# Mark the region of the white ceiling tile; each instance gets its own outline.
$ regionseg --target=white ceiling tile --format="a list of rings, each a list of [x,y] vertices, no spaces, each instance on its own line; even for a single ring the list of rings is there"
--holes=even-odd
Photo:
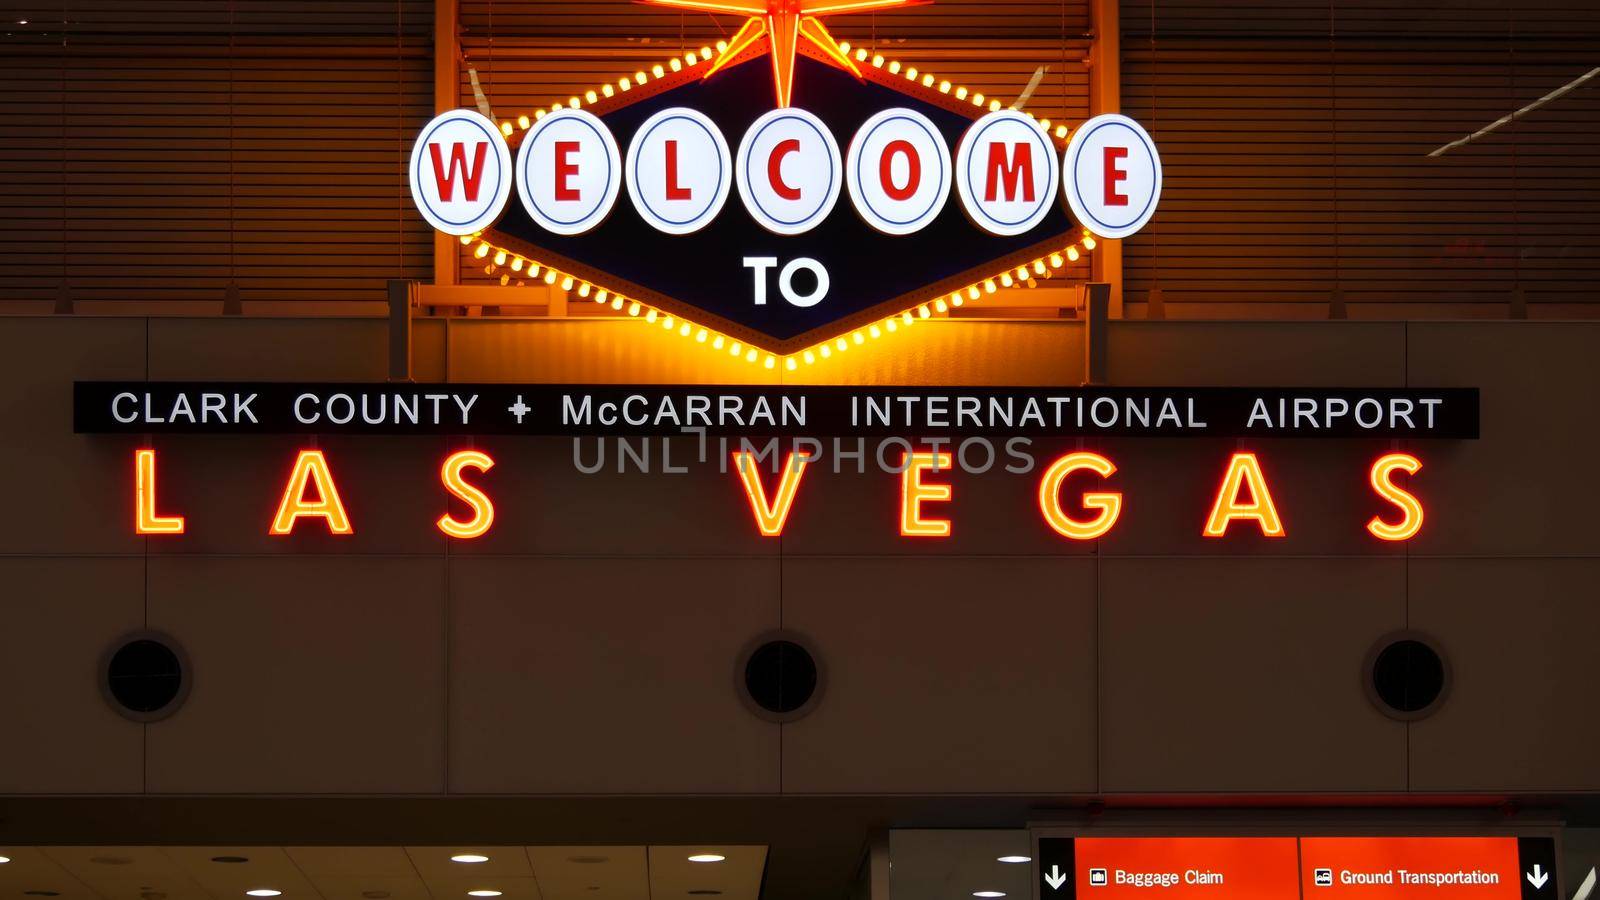
[[[495,900],[542,900],[537,881],[531,876],[511,876],[483,874],[478,876],[464,876],[430,878],[426,879],[428,889],[434,900],[476,900],[468,892],[476,890],[497,890],[503,895]]]
[[[285,851],[300,870],[315,881],[317,876],[379,876],[393,878],[418,878],[418,873],[404,849],[400,847],[364,847],[285,847]]]
[[[527,848],[544,900],[650,900],[647,852],[644,846],[542,846]]]
[[[253,889],[274,889],[282,892],[280,900],[321,900],[313,886],[281,847],[169,847],[164,851],[196,882],[216,900],[250,900],[245,893]],[[216,862],[217,858],[244,857],[246,862]]]
[[[0,847],[0,855],[10,859],[10,863],[0,864],[0,894],[22,900],[99,900],[89,888],[37,848],[27,847]],[[31,892],[49,892],[46,894],[36,894]]]
[[[416,870],[426,880],[437,878],[501,876],[528,878],[533,874],[523,847],[511,846],[460,845],[462,846],[408,847],[404,848]],[[452,862],[450,857],[462,854],[477,854],[490,857],[486,862],[469,864]]]
[[[654,845],[649,848],[651,900],[757,900],[766,862],[765,846],[714,845],[665,846]],[[692,863],[687,857],[701,854],[717,854],[726,857],[723,862]]]
[[[310,876],[323,900],[433,900],[422,879],[414,874],[408,877],[399,877],[364,875],[324,875]]]

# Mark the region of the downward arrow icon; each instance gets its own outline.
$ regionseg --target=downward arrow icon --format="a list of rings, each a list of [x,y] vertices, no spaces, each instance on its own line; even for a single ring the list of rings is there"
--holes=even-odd
[[[1533,886],[1535,890],[1541,889],[1547,882],[1549,878],[1549,874],[1542,871],[1540,865],[1536,864],[1531,873],[1526,873],[1525,876],[1528,882]]]
[[[1059,890],[1063,884],[1067,881],[1067,874],[1060,872],[1058,864],[1052,864],[1050,872],[1043,877],[1045,881],[1052,890]]]

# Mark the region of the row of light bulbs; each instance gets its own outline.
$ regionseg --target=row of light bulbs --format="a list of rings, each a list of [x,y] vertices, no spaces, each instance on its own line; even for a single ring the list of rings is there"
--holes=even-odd
[[[540,109],[531,117],[522,114],[513,122],[509,120],[500,122],[501,132],[509,138],[518,129],[527,130],[533,123],[548,114],[565,108],[578,109],[632,90],[633,88],[701,64],[713,60],[712,47],[705,46],[651,67],[650,71],[638,70],[633,75],[620,78],[615,84],[607,83],[596,89],[587,90],[582,97],[574,95],[564,102],[554,102],[548,110]],[[996,111],[1004,107],[1000,101],[925,72],[920,72],[915,66],[903,66],[900,61],[887,59],[881,54],[870,53],[866,48],[856,47],[853,51],[855,60],[896,75],[903,75],[908,81],[970,103],[976,107]],[[1067,125],[1054,125],[1053,135],[1059,140],[1065,140],[1070,135]],[[1052,123],[1023,110],[1026,115],[1036,119],[1045,131],[1051,131]],[[848,42],[840,42],[838,46],[846,55],[852,55],[852,45]],[[726,41],[718,41],[715,46],[717,54],[726,49]]]
[[[485,274],[499,274],[499,284],[524,286],[539,281],[596,304],[661,327],[665,331],[770,370],[782,365],[791,372],[901,331],[929,318],[946,315],[952,310],[1009,288],[1036,287],[1039,278],[1052,278],[1057,271],[1098,246],[1095,237],[1086,231],[1077,243],[916,306],[797,353],[780,357],[642,302],[627,297],[485,241],[480,234],[460,237],[462,245],[475,245],[473,257],[484,262]]]

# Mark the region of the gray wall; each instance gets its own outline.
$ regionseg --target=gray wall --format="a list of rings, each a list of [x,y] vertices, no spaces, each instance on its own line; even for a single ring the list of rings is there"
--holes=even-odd
[[[1593,398],[1600,383],[1600,325],[1529,323],[1117,323],[1111,339],[1115,383],[1479,387],[1483,389],[1483,440],[1417,445],[1428,525],[1410,547],[1378,546],[1361,527],[1380,507],[1365,488],[1366,467],[1388,441],[1258,441],[1290,537],[1204,541],[1198,531],[1232,441],[1107,441],[1127,503],[1119,528],[1098,548],[1058,543],[1036,514],[1036,477],[956,475],[955,538],[932,545],[897,536],[894,478],[810,472],[782,542],[759,540],[732,476],[699,469],[685,476],[576,475],[565,442],[484,438],[499,464],[488,479],[500,516],[485,540],[448,546],[431,524],[444,508],[434,472],[449,443],[435,439],[323,439],[356,525],[354,537],[269,539],[265,531],[298,439],[160,439],[162,505],[189,517],[189,535],[145,540],[132,534],[131,440],[71,434],[71,381],[90,378],[380,380],[386,367],[382,322],[45,318],[0,320],[0,467],[9,474],[12,515],[0,519],[0,680],[19,689],[0,744],[0,794],[958,794],[1547,793],[1600,790],[1591,644],[1599,622]],[[95,686],[96,661],[115,637],[145,627],[179,638],[194,661],[194,693],[171,720],[140,726],[112,714]],[[828,695],[809,718],[781,726],[752,717],[732,690],[734,660],[750,638],[781,625],[811,636],[829,671]],[[1385,718],[1365,700],[1358,671],[1364,654],[1380,636],[1407,626],[1436,636],[1454,664],[1455,690],[1438,714],[1410,725]],[[419,371],[485,374],[484,349],[514,324],[459,326],[446,343],[433,323],[419,337]],[[908,351],[883,380],[931,378],[947,363]],[[500,378],[538,376],[540,361],[510,351],[492,358]],[[1075,325],[1015,326],[1070,344]],[[1062,353],[1057,379],[1075,383],[1074,355]]]

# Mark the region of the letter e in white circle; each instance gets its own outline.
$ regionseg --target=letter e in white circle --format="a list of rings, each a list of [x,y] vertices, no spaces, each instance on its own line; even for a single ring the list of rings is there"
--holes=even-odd
[[[846,181],[854,207],[867,224],[886,235],[905,235],[920,231],[937,219],[947,201],[952,181],[952,165],[949,149],[936,126],[925,115],[909,109],[889,109],[875,115],[864,123],[851,142],[846,161]]]
[[[731,152],[719,128],[704,114],[688,108],[670,108],[654,114],[641,125],[629,148],[626,163],[626,176],[630,199],[641,217],[660,232],[677,235],[693,233],[710,224],[722,210],[734,182]]]
[[[842,163],[835,137],[818,117],[802,109],[792,107],[773,110],[757,119],[742,138],[735,163],[738,191],[750,215],[767,230],[780,235],[800,235],[820,225],[832,211],[842,190]]]
[[[1147,132],[1134,120],[1118,114],[1103,114],[1090,119],[1079,128],[1069,142],[1063,165],[1063,186],[1068,204],[1081,226],[1104,238],[1123,238],[1140,230],[1154,214],[1161,194],[1162,170],[1158,149]]]
[[[564,236],[586,233],[605,220],[614,207],[624,180],[619,148],[610,130],[599,118],[583,110],[565,109],[542,117],[525,136],[517,157],[516,178],[520,199],[531,218],[545,230]]]
[[[1056,197],[1060,175],[1059,162],[1052,139],[1035,120],[1016,110],[1003,109],[986,114],[970,126],[959,144],[955,166],[956,187],[965,212],[977,227],[999,236],[1016,236],[1031,230],[1043,221]]]
[[[417,209],[433,228],[450,235],[466,235],[485,230],[499,218],[508,201],[513,180],[509,147],[493,122],[473,110],[459,109],[442,113],[427,124],[414,143],[408,171],[411,194]]]

